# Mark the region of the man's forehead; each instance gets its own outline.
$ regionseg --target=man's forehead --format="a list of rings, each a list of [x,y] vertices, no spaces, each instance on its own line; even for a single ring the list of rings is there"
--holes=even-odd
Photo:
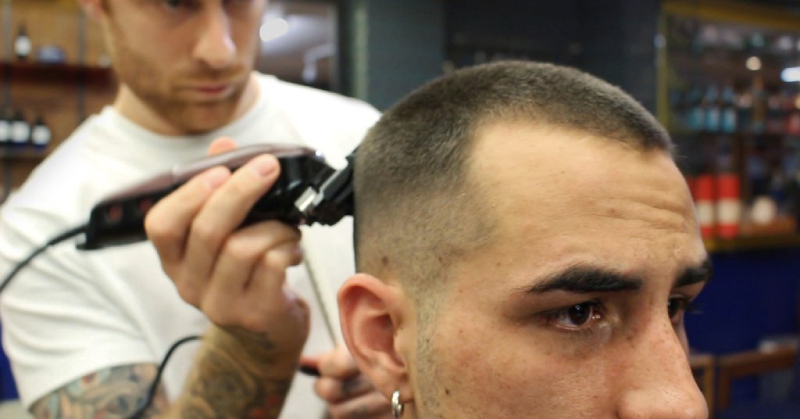
[[[497,220],[498,242],[513,243],[509,257],[535,259],[542,264],[559,259],[562,267],[572,264],[589,264],[616,269],[645,271],[651,268],[678,270],[703,261],[705,253],[697,229],[690,195],[682,177],[667,153],[659,150],[641,151],[613,140],[561,128],[518,123],[499,123],[485,126],[478,130],[470,164],[470,175],[479,186],[481,198],[489,203],[490,216]],[[658,263],[646,263],[641,256],[646,254],[658,256],[649,259]]]
[[[599,206],[613,215],[616,209],[622,210],[626,200],[678,214],[683,218],[693,218],[689,193],[682,176],[669,155],[662,150],[640,151],[623,142],[564,128],[523,122],[498,122],[482,126],[477,132],[470,161],[469,173],[475,183],[498,205],[507,200],[509,204],[520,204],[534,216],[538,208],[547,209],[549,204],[572,206],[571,210],[579,210],[588,206]],[[647,210],[638,212],[647,216]],[[601,211],[600,207],[589,211]],[[568,208],[558,208],[559,212]]]

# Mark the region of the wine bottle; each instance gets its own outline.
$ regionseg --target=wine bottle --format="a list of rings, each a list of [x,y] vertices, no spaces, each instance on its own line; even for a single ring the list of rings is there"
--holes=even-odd
[[[14,51],[16,55],[19,60],[26,60],[30,57],[32,50],[32,44],[31,40],[27,34],[26,28],[23,23],[19,28],[14,44]]]
[[[31,131],[30,139],[32,147],[40,151],[45,150],[51,141],[52,135],[51,131],[41,115],[37,115]]]

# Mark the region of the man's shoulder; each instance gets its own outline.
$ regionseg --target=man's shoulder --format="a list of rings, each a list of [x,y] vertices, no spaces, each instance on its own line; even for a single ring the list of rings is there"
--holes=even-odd
[[[332,122],[351,123],[355,120],[365,120],[372,124],[381,115],[374,107],[363,101],[336,93],[280,80],[272,76],[259,75],[266,94],[273,105],[288,113],[326,120]]]

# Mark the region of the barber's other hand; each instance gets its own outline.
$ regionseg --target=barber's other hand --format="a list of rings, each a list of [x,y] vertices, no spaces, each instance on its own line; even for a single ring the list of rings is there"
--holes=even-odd
[[[322,355],[316,359],[307,358],[301,361],[302,364],[316,367],[320,373],[320,377],[315,384],[315,392],[328,403],[328,412],[331,419],[359,418],[372,419],[391,419],[391,405],[384,395],[380,394],[365,377],[359,371],[354,360],[345,346],[341,345],[335,349]]]
[[[145,221],[147,234],[157,249],[164,270],[173,281],[181,297],[202,311],[215,324],[240,336],[261,337],[279,352],[295,354],[301,350],[308,333],[308,306],[285,284],[286,268],[302,262],[299,229],[274,221],[263,222],[237,229],[255,202],[268,191],[278,177],[280,169],[277,159],[270,155],[261,155],[253,159],[234,173],[223,167],[216,167],[203,172],[163,199],[149,211]],[[236,147],[230,140],[219,140],[210,146],[210,153],[215,154]]]

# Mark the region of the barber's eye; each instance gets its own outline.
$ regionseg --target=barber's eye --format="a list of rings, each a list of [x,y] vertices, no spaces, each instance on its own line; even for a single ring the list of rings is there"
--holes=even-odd
[[[190,8],[196,4],[196,0],[164,0],[164,4],[167,8],[172,9]]]
[[[578,329],[586,326],[590,321],[599,319],[601,315],[599,302],[594,301],[590,301],[562,308],[550,313],[548,321],[557,326],[568,329]]]

